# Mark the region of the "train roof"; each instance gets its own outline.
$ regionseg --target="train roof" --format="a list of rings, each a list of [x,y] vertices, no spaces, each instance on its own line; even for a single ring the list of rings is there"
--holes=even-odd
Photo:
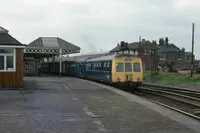
[[[101,57],[107,55],[111,55],[111,53],[107,52],[97,52],[93,53],[81,54],[69,57],[65,57],[64,56],[63,61],[71,61],[84,62],[88,59],[94,58],[97,57]]]
[[[87,59],[86,63],[87,62],[94,61],[107,61],[112,60],[117,57],[126,56],[139,57],[134,55],[128,54],[116,54],[118,55],[114,54],[109,54],[111,55],[104,55],[99,57],[95,57]]]
[[[96,52],[82,53],[77,53],[69,55],[69,57],[79,57],[90,56],[103,55],[110,54],[110,52],[108,51],[104,51],[100,52]]]
[[[106,61],[114,59],[116,55],[111,54],[113,55],[108,55],[97,57],[91,58],[86,61],[86,62],[95,61]]]
[[[84,61],[88,58],[68,58],[62,61],[69,61],[82,62],[86,62]]]

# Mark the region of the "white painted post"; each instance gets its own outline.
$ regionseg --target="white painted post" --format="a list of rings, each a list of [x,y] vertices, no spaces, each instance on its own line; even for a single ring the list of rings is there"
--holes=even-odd
[[[60,67],[60,77],[62,74],[62,49],[59,49],[59,55]]]

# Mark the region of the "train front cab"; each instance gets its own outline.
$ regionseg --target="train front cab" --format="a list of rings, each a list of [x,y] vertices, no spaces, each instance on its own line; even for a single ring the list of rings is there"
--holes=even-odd
[[[112,69],[112,82],[113,82],[119,86],[121,87],[132,88],[137,87],[141,85],[143,81],[143,74],[142,63],[141,58],[132,56],[119,56],[114,59],[112,63],[113,64]]]

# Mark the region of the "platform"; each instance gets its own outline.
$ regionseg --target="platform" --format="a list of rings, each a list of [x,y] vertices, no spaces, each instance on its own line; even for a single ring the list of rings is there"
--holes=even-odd
[[[96,83],[80,79],[65,77],[24,77],[26,91],[21,94],[19,91],[0,91],[0,128],[2,133],[80,133],[198,133],[200,130],[200,122],[196,120],[150,102],[140,97],[132,95],[117,89]]]

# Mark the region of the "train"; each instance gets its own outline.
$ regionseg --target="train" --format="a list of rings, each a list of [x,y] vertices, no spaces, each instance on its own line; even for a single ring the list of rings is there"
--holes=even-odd
[[[143,70],[142,59],[139,57],[134,55],[126,54],[120,54],[116,55],[112,54],[109,54],[105,55],[100,55],[76,57],[73,57],[67,58],[61,62],[62,66],[62,70],[61,74],[64,76],[70,76],[79,78],[83,78],[96,81],[103,82],[109,84],[115,85],[119,87],[128,88],[138,87],[142,85],[143,79]],[[55,61],[53,62],[48,62],[42,63],[41,67],[42,73],[58,75],[60,74],[60,63],[59,61]]]

